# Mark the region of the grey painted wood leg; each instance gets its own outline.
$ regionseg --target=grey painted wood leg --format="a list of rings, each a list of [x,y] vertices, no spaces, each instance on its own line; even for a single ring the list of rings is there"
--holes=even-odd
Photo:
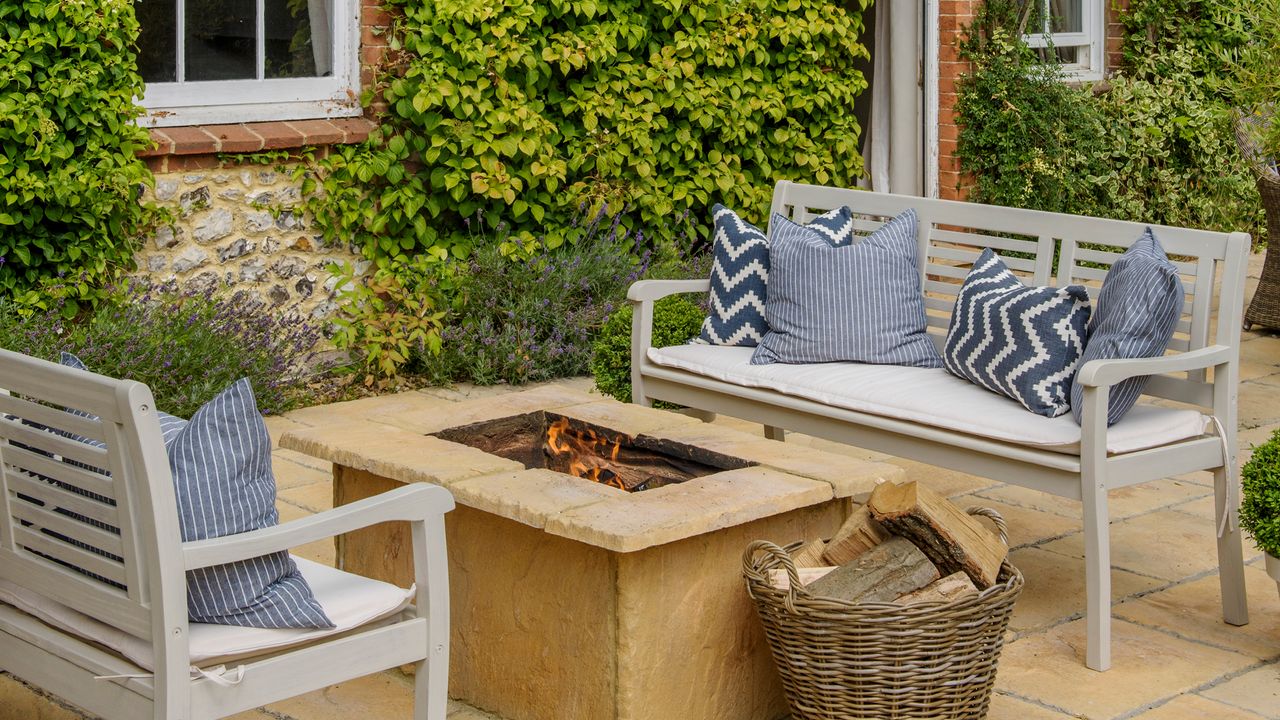
[[[1086,578],[1086,666],[1097,671],[1107,671],[1111,665],[1110,639],[1111,623],[1111,584],[1109,538],[1109,517],[1106,488],[1102,482],[1096,479],[1082,481]]]
[[[1220,583],[1224,622],[1233,625],[1245,625],[1249,622],[1241,535],[1237,522],[1235,506],[1228,508],[1231,498],[1227,485],[1228,479],[1224,467],[1214,471],[1216,520],[1229,510],[1231,515],[1221,536],[1217,540]]]
[[[764,435],[767,439],[779,441],[785,441],[785,430],[782,428],[765,425],[764,428]]]

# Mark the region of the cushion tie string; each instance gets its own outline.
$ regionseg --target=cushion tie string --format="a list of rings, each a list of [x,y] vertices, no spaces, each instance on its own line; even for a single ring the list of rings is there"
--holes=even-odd
[[[1238,499],[1238,487],[1234,470],[1231,460],[1231,454],[1226,431],[1218,416],[1214,415],[1209,417],[1214,425],[1222,446],[1224,461],[1225,475],[1224,482],[1225,504],[1217,529],[1217,538],[1222,538],[1229,526],[1232,531],[1236,529],[1232,510],[1237,507]]]
[[[192,679],[203,678],[221,687],[233,687],[241,683],[244,678],[245,666],[241,664],[229,673],[224,664],[207,670],[195,667],[190,667],[190,675]],[[123,674],[94,676],[94,680],[139,679],[147,679],[155,677],[153,673],[139,673],[135,674]]]

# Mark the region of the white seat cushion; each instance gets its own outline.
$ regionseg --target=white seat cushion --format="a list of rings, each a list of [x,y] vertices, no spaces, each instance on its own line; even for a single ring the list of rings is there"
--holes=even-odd
[[[835,407],[934,426],[977,436],[1071,454],[1079,453],[1081,430],[1069,414],[1051,418],[1029,412],[1014,401],[953,376],[942,369],[848,363],[750,365],[751,348],[687,345],[649,349],[648,356],[652,362],[743,386],[768,389]],[[1208,419],[1198,411],[1142,404],[1107,430],[1107,450],[1114,455],[1158,446],[1205,434]]]
[[[338,570],[294,556],[294,561],[313,591],[315,597],[336,627],[323,629],[267,629],[197,623],[189,625],[190,664],[194,666],[215,665],[228,659],[260,654],[351,630],[365,624],[388,617],[405,608],[414,596],[415,591]],[[56,628],[79,636],[112,650],[142,668],[154,671],[153,647],[147,642],[15,584],[0,579],[0,600]]]

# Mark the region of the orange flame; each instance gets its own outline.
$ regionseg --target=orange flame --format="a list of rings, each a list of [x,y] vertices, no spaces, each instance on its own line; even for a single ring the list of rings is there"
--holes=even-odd
[[[603,437],[590,428],[579,430],[571,429],[568,418],[560,418],[548,427],[546,446],[555,455],[568,455],[566,472],[572,476],[612,486],[625,490],[626,486],[618,474],[604,465],[608,462],[616,462],[621,446],[621,442]]]

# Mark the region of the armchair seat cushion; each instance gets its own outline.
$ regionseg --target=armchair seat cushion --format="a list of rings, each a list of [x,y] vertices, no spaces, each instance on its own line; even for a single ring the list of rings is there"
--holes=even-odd
[[[658,365],[683,370],[745,387],[762,388],[840,408],[933,426],[966,434],[1068,454],[1078,454],[1082,430],[1068,414],[1053,418],[1031,413],[1014,400],[993,393],[948,373],[945,369],[841,362],[830,363],[751,365],[752,348],[688,345],[649,349],[648,358]],[[1141,404],[1107,432],[1107,452],[1117,454],[1155,447],[1203,435],[1208,419],[1197,411]]]
[[[347,631],[394,615],[408,606],[415,594],[414,588],[404,589],[391,584],[352,574],[297,557],[290,556],[334,626],[329,629],[268,629],[216,624],[190,623],[189,630],[190,665],[206,667],[310,642]],[[154,671],[154,661],[151,644],[32,591],[0,579],[0,602],[7,603],[53,627],[105,647],[145,670]]]

